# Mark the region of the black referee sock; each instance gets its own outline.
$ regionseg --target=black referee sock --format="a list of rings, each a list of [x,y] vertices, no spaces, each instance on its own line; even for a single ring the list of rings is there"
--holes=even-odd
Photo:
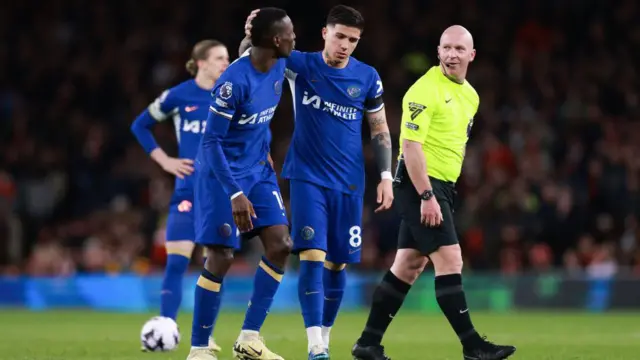
[[[412,286],[399,279],[389,270],[385,275],[382,281],[375,290],[373,296],[373,300],[366,326],[358,343],[363,346],[372,346],[381,344],[382,338],[393,318],[397,313],[401,307],[407,294]]]
[[[459,338],[464,347],[469,348],[475,348],[479,346],[483,340],[474,328],[470,318],[469,312],[462,284],[462,278],[461,274],[452,274],[448,275],[436,276],[435,281],[435,289],[437,301],[442,311]]]

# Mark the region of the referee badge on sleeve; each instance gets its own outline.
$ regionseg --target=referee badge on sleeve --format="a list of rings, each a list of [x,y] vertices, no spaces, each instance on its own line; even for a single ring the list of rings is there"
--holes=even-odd
[[[409,110],[411,113],[411,120],[415,120],[427,107],[425,105],[419,104],[415,102],[409,102],[408,106]]]
[[[405,127],[411,130],[417,131],[418,129],[419,131],[419,125],[410,122],[406,122],[405,125]]]

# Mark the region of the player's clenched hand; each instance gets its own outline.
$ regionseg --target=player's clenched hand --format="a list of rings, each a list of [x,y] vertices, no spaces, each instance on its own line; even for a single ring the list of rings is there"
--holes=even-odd
[[[172,158],[170,157],[161,163],[162,168],[167,172],[172,174],[181,179],[192,174],[194,170],[193,165],[193,160],[189,159],[184,159]]]
[[[233,218],[236,225],[241,232],[249,231],[253,229],[252,219],[257,217],[254,209],[252,204],[247,197],[243,193],[232,200],[231,201]]]
[[[390,209],[392,206],[394,198],[392,185],[392,181],[388,179],[384,179],[380,181],[380,182],[377,188],[377,203],[381,205],[374,211],[376,213]]]
[[[421,223],[425,224],[426,226],[435,227],[439,226],[443,222],[443,217],[440,206],[434,195],[430,200],[422,200],[420,209],[421,217]]]
[[[252,11],[248,17],[245,24],[245,34],[247,38],[250,38],[251,37],[251,33],[252,23],[251,25],[252,20],[256,17],[258,12],[261,11],[258,9],[256,9]]]

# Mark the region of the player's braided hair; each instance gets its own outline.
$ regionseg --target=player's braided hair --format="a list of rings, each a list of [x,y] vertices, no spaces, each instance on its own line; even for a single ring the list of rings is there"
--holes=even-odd
[[[357,10],[351,7],[344,5],[337,5],[332,8],[329,12],[326,23],[328,25],[342,25],[357,28],[363,32],[365,23],[364,18],[361,13]]]
[[[197,60],[206,60],[208,57],[210,49],[220,46],[225,46],[219,41],[210,39],[206,39],[198,42],[194,46],[192,50],[190,59],[186,62],[185,67],[188,72],[194,77],[197,73],[198,69]]]
[[[252,45],[260,47],[271,47],[272,38],[279,32],[278,23],[288,16],[285,10],[273,7],[260,8],[260,10],[252,21],[251,36]]]

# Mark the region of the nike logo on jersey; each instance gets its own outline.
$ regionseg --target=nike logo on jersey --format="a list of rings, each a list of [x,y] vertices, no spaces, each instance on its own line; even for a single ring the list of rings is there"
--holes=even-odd
[[[198,106],[186,106],[185,109],[186,112],[190,112],[194,111],[198,109]]]
[[[415,120],[419,115],[421,113],[426,109],[426,106],[424,105],[413,102],[409,102],[408,106],[409,110],[411,113],[411,120]]]
[[[452,99],[447,99],[449,100],[445,100],[445,103],[449,103]]]
[[[310,295],[319,293],[319,291],[314,291],[310,292],[305,292],[305,295]]]

